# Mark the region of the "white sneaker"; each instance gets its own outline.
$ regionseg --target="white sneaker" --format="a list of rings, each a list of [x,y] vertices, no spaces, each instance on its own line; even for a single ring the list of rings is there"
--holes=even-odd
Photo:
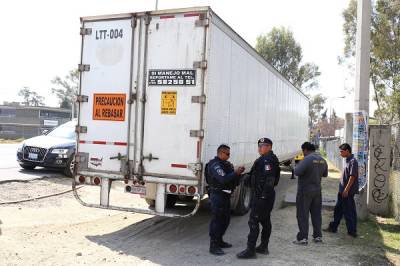
[[[313,242],[316,243],[322,243],[323,242],[322,237],[315,237],[314,239],[313,237]]]
[[[301,240],[297,240],[293,241],[293,244],[300,245],[308,245],[308,240],[307,239],[303,239]]]

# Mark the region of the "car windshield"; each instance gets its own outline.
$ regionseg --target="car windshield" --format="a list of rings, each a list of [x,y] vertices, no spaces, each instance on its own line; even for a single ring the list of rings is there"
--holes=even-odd
[[[53,129],[50,133],[47,134],[48,136],[64,138],[71,139],[76,139],[75,127],[75,123],[69,122]]]

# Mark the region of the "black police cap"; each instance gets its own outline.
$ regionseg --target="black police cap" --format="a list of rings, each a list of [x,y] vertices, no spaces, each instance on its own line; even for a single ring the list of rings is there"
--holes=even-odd
[[[272,143],[271,139],[267,138],[262,138],[258,140],[258,145],[262,144],[266,144],[273,145],[273,141]]]

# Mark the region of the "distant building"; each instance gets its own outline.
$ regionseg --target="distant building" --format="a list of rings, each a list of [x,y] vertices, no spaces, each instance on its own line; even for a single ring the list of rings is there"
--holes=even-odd
[[[0,138],[10,139],[23,138],[28,138],[42,134],[44,130],[48,130],[71,120],[71,110],[65,109],[46,107],[19,106],[15,104],[11,105],[0,105]]]

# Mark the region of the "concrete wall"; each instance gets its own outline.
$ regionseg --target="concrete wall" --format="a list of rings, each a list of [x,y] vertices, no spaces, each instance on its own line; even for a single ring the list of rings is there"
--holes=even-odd
[[[400,124],[396,125],[392,126],[392,134],[393,138],[392,147],[392,170],[389,181],[389,185],[390,199],[389,201],[390,209],[394,217],[400,222]]]
[[[40,135],[42,134],[43,130],[53,128],[55,124],[50,126],[46,120],[54,121],[58,126],[66,122],[70,121],[71,111],[63,109],[42,107],[5,106],[0,106],[0,138],[8,139],[29,138]]]
[[[390,193],[389,204],[392,215],[396,218],[396,220],[400,221],[400,171],[395,170],[397,171],[392,171],[389,181],[389,189]]]
[[[368,172],[368,183],[367,190],[368,188],[367,203],[368,209],[371,213],[383,216],[387,216],[389,213],[389,181],[391,166],[391,133],[390,126],[386,125],[369,125],[369,156],[368,165],[369,163]]]
[[[343,159],[340,155],[339,153],[339,149],[338,147],[344,142],[340,139],[337,139],[333,140],[329,140],[323,145],[327,155],[327,159],[338,169],[341,171],[342,169],[343,171]]]

